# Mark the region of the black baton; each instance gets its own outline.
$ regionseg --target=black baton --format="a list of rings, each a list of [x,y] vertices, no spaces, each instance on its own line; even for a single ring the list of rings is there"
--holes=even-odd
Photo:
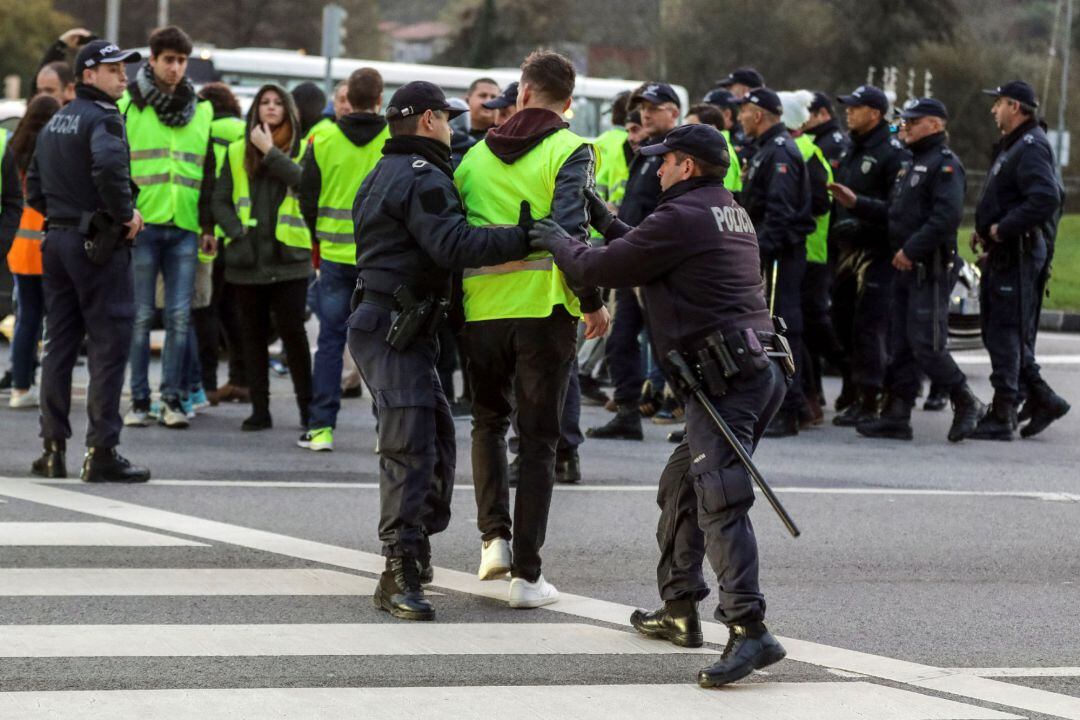
[[[721,416],[702,386],[700,381],[677,350],[673,350],[666,356],[670,366],[679,375],[678,380],[702,405],[720,430],[725,439],[736,453],[749,474],[760,489],[791,535],[796,538],[800,535],[800,531],[753,462],[752,458]]]

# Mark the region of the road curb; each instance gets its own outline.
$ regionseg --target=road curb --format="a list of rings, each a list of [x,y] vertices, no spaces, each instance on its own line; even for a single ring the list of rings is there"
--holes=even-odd
[[[1060,332],[1080,333],[1080,313],[1069,312],[1057,310],[1043,310],[1041,313],[1039,326],[1040,330]]]

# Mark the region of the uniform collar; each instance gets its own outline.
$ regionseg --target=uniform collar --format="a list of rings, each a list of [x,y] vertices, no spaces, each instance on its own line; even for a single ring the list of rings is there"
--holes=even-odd
[[[778,122],[762,134],[757,140],[757,145],[762,146],[773,139],[786,131],[786,128],[782,122]]]
[[[1038,120],[1033,117],[1023,123],[1008,134],[1002,137],[994,146],[993,157],[996,157],[1000,153],[1006,151],[1022,137],[1038,127]]]
[[[886,141],[890,134],[888,122],[887,124],[883,119],[878,125],[866,133],[861,135],[853,133],[851,134],[854,145],[864,148],[873,147]]]
[[[115,106],[117,101],[99,89],[93,86],[85,85],[80,83],[76,85],[76,96],[93,102],[104,102]]]
[[[920,155],[937,149],[946,145],[948,137],[946,133],[943,131],[925,137],[916,142],[912,143],[908,147],[913,154]]]

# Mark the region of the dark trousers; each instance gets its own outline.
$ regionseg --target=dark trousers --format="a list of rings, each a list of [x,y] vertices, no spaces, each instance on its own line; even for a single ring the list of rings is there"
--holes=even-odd
[[[560,455],[573,453],[585,441],[580,426],[581,398],[578,361],[575,352],[569,375],[566,394],[561,415],[560,426],[560,435],[556,450]]]
[[[827,361],[846,375],[847,360],[846,355],[834,328],[830,308],[831,271],[829,265],[823,263],[807,262],[802,288],[803,337],[805,365],[803,376],[803,388],[821,393],[822,359]]]
[[[41,436],[48,440],[67,440],[72,434],[69,418],[71,399],[72,372],[85,334],[87,338],[89,381],[87,408],[89,422],[86,443],[88,447],[109,448],[118,446],[122,423],[119,408],[125,369],[131,344],[135,311],[131,251],[126,248],[119,248],[105,265],[92,264],[85,254],[83,235],[75,230],[57,228],[48,231],[42,246],[46,324],[41,387]]]
[[[881,388],[884,384],[888,352],[887,346],[890,312],[891,285],[895,272],[888,254],[856,248],[843,248],[837,263],[832,296],[832,313],[834,327],[850,358],[851,380],[863,387]]]
[[[454,377],[454,372],[457,368],[457,341],[454,333],[446,323],[442,323],[437,332],[437,338],[439,346],[439,354],[436,367],[444,393],[450,401],[455,400]]]
[[[302,422],[306,423],[308,407],[312,396],[311,361],[309,345],[304,326],[304,317],[307,283],[306,278],[267,284],[251,285],[234,285],[235,309],[241,319],[242,341],[253,409],[256,414],[269,413],[269,354],[268,347],[271,337],[271,315],[289,361],[289,370]]]
[[[1034,359],[1035,324],[1038,318],[1041,282],[1047,255],[1046,243],[1037,236],[1024,251],[1002,245],[994,247],[984,267],[980,284],[980,304],[983,341],[990,355],[992,372],[990,378],[996,400],[1016,404],[1019,399],[1021,375],[1026,386],[1041,378],[1040,369]]]
[[[361,303],[349,318],[348,348],[375,402],[378,416],[378,452],[380,460],[380,512],[379,535],[386,557],[419,557],[426,551],[428,536],[445,530],[450,520],[456,458],[454,422],[435,369],[438,344],[434,338],[419,338],[403,353],[391,348],[385,339],[391,323],[390,311],[370,303]]]
[[[605,352],[609,370],[614,386],[614,400],[619,404],[637,406],[644,381],[639,336],[644,327],[644,316],[637,296],[633,289],[623,288],[615,291],[616,304],[614,317],[610,333],[606,341]]]
[[[718,579],[719,603],[714,617],[728,625],[763,620],[766,606],[758,582],[758,553],[755,534],[748,513],[755,500],[750,476],[703,407],[692,397],[686,404],[686,436],[672,454],[660,478],[657,500],[661,512],[656,535],[661,554],[656,573],[660,595],[665,602],[684,599],[702,600],[710,593],[701,569],[706,556]],[[778,409],[786,392],[787,380],[775,361],[753,379],[736,381],[725,396],[713,399],[714,405],[747,450],[751,453]]]
[[[772,313],[783,318],[787,326],[787,337],[796,366],[796,374],[783,400],[782,407],[786,412],[800,412],[804,403],[802,377],[804,370],[802,343],[804,325],[802,309],[802,287],[807,265],[805,243],[786,247],[774,255],[762,256],[762,269],[766,274],[767,299],[772,303]],[[774,262],[776,272],[774,289]]]
[[[898,273],[893,284],[893,293],[890,347],[892,355],[888,370],[889,388],[894,396],[913,404],[920,390],[922,374],[930,378],[932,384],[947,391],[965,382],[966,378],[947,350],[949,297],[951,292],[950,274],[940,268],[936,275],[928,268],[924,279],[920,283],[918,270]]]
[[[202,386],[208,392],[218,389],[218,361],[223,338],[228,355],[229,373],[229,383],[246,387],[247,383],[243,366],[239,324],[236,319],[229,296],[229,287],[224,280],[225,265],[220,252],[213,264],[211,303],[207,307],[192,309],[192,322],[196,334]]]
[[[13,274],[16,300],[16,315],[14,331],[11,344],[11,367],[13,388],[19,390],[27,390],[32,386],[37,362],[38,343],[41,339],[44,315],[44,299],[43,280],[41,275]]]
[[[485,541],[500,537],[513,540],[513,575],[534,583],[541,574],[540,550],[544,544],[553,485],[556,451],[560,436],[560,423],[576,346],[577,320],[560,305],[548,317],[467,322],[464,333],[473,397],[472,458],[479,527]],[[520,469],[512,520],[509,505],[506,436],[515,407],[519,442]]]

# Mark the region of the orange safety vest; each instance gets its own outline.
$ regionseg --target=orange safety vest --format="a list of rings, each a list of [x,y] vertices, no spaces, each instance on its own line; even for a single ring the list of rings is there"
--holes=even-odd
[[[44,229],[45,219],[43,215],[29,206],[25,205],[14,241],[7,256],[9,270],[12,274],[27,275],[43,275],[41,242],[44,237]]]

